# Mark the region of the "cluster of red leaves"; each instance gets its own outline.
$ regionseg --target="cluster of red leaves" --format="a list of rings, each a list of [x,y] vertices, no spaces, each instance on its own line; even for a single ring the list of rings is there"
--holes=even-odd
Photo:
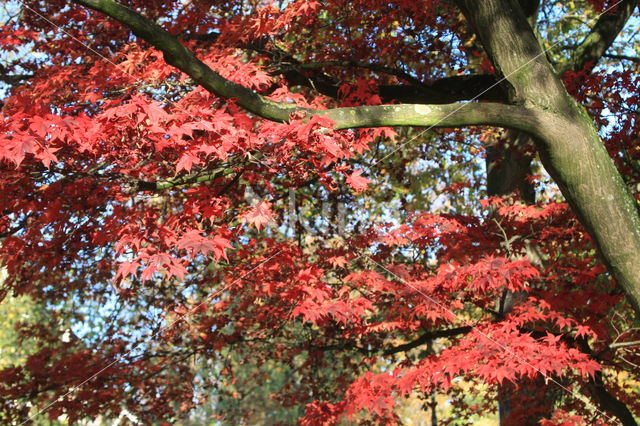
[[[237,350],[241,355],[293,365],[304,355],[296,374],[310,379],[320,370],[334,373],[331,383],[311,379],[283,387],[276,397],[286,406],[307,406],[302,424],[337,423],[344,417],[368,410],[376,421],[395,421],[393,410],[399,399],[416,391],[450,391],[457,377],[483,381],[495,388],[506,383],[543,376],[586,382],[604,365],[612,363],[610,311],[622,297],[591,252],[590,241],[564,204],[525,206],[498,199],[488,200],[484,206],[497,212],[495,217],[418,213],[407,223],[375,227],[353,235],[342,245],[321,245],[314,254],[260,232],[284,215],[277,202],[281,190],[300,188],[315,180],[327,192],[337,191],[342,178],[355,193],[366,190],[372,181],[350,163],[376,139],[396,136],[390,128],[337,133],[329,120],[295,116],[286,124],[261,121],[239,109],[233,101],[215,98],[166,64],[157,51],[129,42],[126,30],[86,10],[57,1],[31,5],[60,25],[73,22],[67,33],[109,58],[90,57],[70,38],[53,44],[47,21],[26,12],[21,28],[1,33],[0,43],[11,48],[27,42],[50,59],[46,66],[25,65],[37,75],[5,101],[0,127],[1,232],[5,235],[0,256],[10,275],[4,287],[47,304],[63,301],[73,294],[101,301],[115,283],[122,301],[142,300],[168,322],[187,314],[189,319],[158,333],[160,348],[146,342],[154,356],[137,356],[135,343],[144,340],[133,331],[120,331],[98,343],[60,343],[58,333],[38,327],[24,331],[24,338],[40,341],[40,348],[24,365],[0,371],[0,392],[7,400],[26,398],[39,407],[62,397],[48,413],[53,418],[64,412],[73,420],[100,414],[114,415],[124,405],[149,421],[171,417],[175,406],[188,411],[195,398],[187,356],[199,354],[213,358],[223,349]],[[367,1],[291,2],[282,8],[251,1],[252,13],[234,13],[242,2],[188,2],[168,27],[222,76],[278,100],[318,108],[339,105],[380,103],[378,84],[397,82],[399,77],[337,68],[331,71],[343,81],[337,101],[293,91],[263,68],[264,56],[247,57],[235,50],[243,45],[287,34],[300,34],[277,46],[310,61],[367,60],[394,67],[402,64],[385,62],[392,51],[408,61],[423,58],[413,70],[419,78],[434,77],[467,61],[453,55],[456,47],[439,36],[462,33],[457,12],[438,1]],[[621,72],[607,77],[607,101],[581,98],[597,116],[638,85],[635,77]],[[611,152],[634,145],[637,123],[630,117],[615,130],[609,145]],[[156,2],[131,2],[151,18],[168,20],[178,5]],[[426,343],[412,344],[433,332],[439,349],[426,356],[400,357]],[[509,293],[526,294],[522,302],[507,314],[496,311],[495,301]],[[521,257],[533,241],[547,260],[536,266]],[[130,317],[118,325],[155,328],[155,318]],[[583,75],[575,87],[576,97],[603,81]],[[250,185],[261,189],[261,202],[247,204],[243,191]],[[24,417],[26,409],[8,403],[2,408],[14,418]],[[195,36],[217,31],[221,33],[215,43],[201,43]],[[560,411],[549,422],[571,422],[573,417]],[[388,370],[381,374],[370,367],[383,358]],[[224,368],[220,380],[235,381],[233,370]],[[421,261],[408,262],[407,252],[418,253]],[[361,252],[374,247],[370,264]],[[156,290],[150,303],[143,294],[146,289]],[[189,288],[189,294],[176,290],[178,282]],[[65,393],[73,385],[82,385],[77,392]],[[97,28],[89,38],[82,28]],[[174,355],[163,347],[181,348]],[[220,14],[205,12],[215,5]]]
[[[392,271],[395,279],[389,281],[377,272],[366,271],[348,276],[348,281],[359,283],[358,289],[368,288],[377,292],[371,300],[384,300],[391,295],[404,297],[406,301],[397,307],[385,306],[385,321],[371,326],[370,332],[402,330],[429,330],[470,325],[472,331],[455,339],[455,344],[435,354],[415,362],[403,361],[391,372],[380,374],[367,373],[349,386],[343,401],[309,405],[306,414],[311,418],[319,416],[329,422],[366,410],[382,419],[393,421],[393,409],[399,395],[410,395],[416,388],[424,392],[436,390],[447,392],[456,377],[480,378],[483,382],[497,385],[540,377],[590,377],[601,368],[600,364],[581,348],[579,342],[586,339],[605,344],[604,334],[608,325],[601,320],[607,309],[619,300],[619,295],[600,303],[592,292],[581,296],[565,277],[581,277],[592,282],[605,271],[600,264],[590,269],[568,268],[575,258],[568,257],[567,264],[559,262],[541,271],[525,260],[511,261],[483,256],[466,264],[447,263],[430,274],[392,265],[385,266]],[[461,245],[470,244],[472,235],[485,234],[493,227],[491,223],[478,223],[473,227],[465,226],[465,218],[429,216],[418,216],[413,225],[407,224],[381,237],[385,244],[428,245],[450,234],[455,234],[455,241]],[[503,226],[508,232],[523,226],[534,227],[549,236],[555,222],[564,222],[561,232],[567,237],[566,223],[568,211],[566,205],[553,204],[545,208],[534,206],[509,206],[500,199],[493,203],[504,215]],[[530,293],[513,311],[500,321],[474,324],[464,320],[469,304],[491,310],[499,290]],[[439,256],[446,256],[446,252],[460,253],[460,246],[443,244]],[[539,290],[537,283],[544,280],[553,290]],[[394,311],[404,305],[412,307],[397,316]],[[578,312],[590,304],[590,317]],[[567,300],[568,293],[581,301]],[[485,298],[486,293],[493,293],[492,297]]]

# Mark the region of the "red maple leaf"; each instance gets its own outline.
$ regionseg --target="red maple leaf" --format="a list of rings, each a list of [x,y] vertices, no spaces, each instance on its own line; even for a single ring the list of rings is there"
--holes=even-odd
[[[268,223],[274,221],[274,216],[272,211],[270,201],[264,200],[259,203],[253,207],[247,212],[242,215],[242,220],[246,223],[253,226],[259,230]]]
[[[368,187],[368,183],[374,182],[366,178],[361,176],[363,170],[358,170],[347,176],[346,179],[347,184],[353,188],[356,192],[360,192],[365,191]]]
[[[27,154],[31,153],[32,154],[36,152],[37,144],[35,138],[31,136],[22,136],[20,137],[9,138],[3,141],[4,146],[0,146],[0,157],[3,157],[13,162],[17,167],[21,164]]]
[[[188,173],[190,173],[193,165],[201,164],[202,162],[196,155],[191,152],[185,152],[181,157],[176,166],[176,173],[178,173],[182,170],[184,170]]]
[[[197,230],[191,230],[186,232],[178,242],[177,247],[180,249],[185,249],[193,253],[200,253],[207,255],[211,252],[213,252],[216,259],[224,258],[227,259],[227,256],[225,250],[231,247],[229,240],[219,235],[214,236],[213,238],[205,237]]]
[[[226,249],[232,247],[229,240],[219,235],[215,235],[212,240],[214,244],[213,250],[214,256],[218,261],[221,257],[222,258],[228,259],[226,252]]]

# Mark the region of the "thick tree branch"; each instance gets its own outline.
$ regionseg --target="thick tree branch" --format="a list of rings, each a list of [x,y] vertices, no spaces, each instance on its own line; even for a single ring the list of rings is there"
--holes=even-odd
[[[366,127],[403,126],[456,127],[483,125],[490,125],[509,128],[513,128],[528,132],[535,132],[538,122],[534,113],[525,107],[506,105],[494,103],[480,103],[471,102],[462,104],[431,105],[417,104],[387,105],[339,108],[315,112],[334,121],[336,129],[342,129]]]
[[[174,66],[188,75],[207,90],[221,97],[237,99],[239,105],[260,116],[275,121],[285,121],[289,119],[291,113],[302,110],[300,108],[292,105],[271,101],[248,89],[224,78],[219,74],[208,67],[174,37],[158,25],[130,9],[111,0],[72,0],[76,3],[83,5],[103,13],[115,19],[132,30],[135,35],[151,44],[163,52],[166,62]]]
[[[321,115],[334,121],[336,129],[389,126],[423,126],[456,127],[475,125],[491,125],[514,128],[525,131],[532,131],[535,124],[527,109],[521,107],[498,104],[480,103],[437,105],[404,105],[339,108],[327,110],[315,110],[272,101],[240,85],[226,79],[208,67],[174,37],[157,25],[130,9],[111,0],[73,0],[77,3],[105,13],[131,29],[137,36],[153,45],[164,53],[165,60],[188,75],[210,92],[222,97],[237,99],[238,104],[249,111],[266,119],[277,121],[287,121],[293,112],[303,112],[309,115]]]
[[[615,415],[621,422],[625,426],[636,426],[637,424],[632,413],[627,406],[608,391],[604,383],[602,376],[602,372],[596,372],[593,380],[587,384],[587,388],[601,408]]]
[[[622,0],[622,2],[611,11],[600,17],[589,34],[585,38],[577,47],[571,59],[557,68],[560,75],[569,70],[577,71],[581,70],[589,63],[593,65],[605,54],[627,22],[634,10],[638,5],[638,0]]]
[[[446,77],[429,83],[388,85],[380,85],[378,92],[383,102],[388,103],[395,101],[405,103],[436,104],[445,104],[473,99],[483,101],[491,101],[502,102],[506,101],[506,95],[493,75],[484,74],[480,75],[466,75]],[[324,73],[317,70],[302,72],[294,66],[283,68],[281,74],[291,85],[298,85],[310,88],[326,96],[336,99],[338,95],[339,81]]]
[[[342,60],[335,60],[331,61],[310,62],[302,63],[296,63],[290,64],[284,63],[279,66],[277,72],[280,73],[284,71],[293,69],[302,70],[316,70],[330,67],[353,68],[361,68],[384,74],[393,75],[402,79],[416,86],[422,86],[425,84],[417,78],[408,73],[401,70],[388,67],[382,65],[374,64],[362,61]]]
[[[441,101],[435,100],[428,102],[424,102],[420,95],[410,100],[405,95],[406,103],[448,103],[474,99],[484,101],[507,102],[507,95],[503,89],[498,83],[498,79],[494,75],[484,74],[476,75],[464,75],[447,77],[425,84],[431,91],[439,94]],[[381,86],[381,93],[385,95],[385,86]]]
[[[278,49],[266,49],[263,45],[246,47],[269,57],[275,65],[272,74],[282,74],[290,84],[308,87],[328,97],[337,98],[340,81],[320,71],[322,68],[334,66],[349,67],[358,67],[394,75],[407,81],[412,84],[384,85],[379,86],[379,94],[383,102],[388,103],[395,101],[407,103],[443,104],[473,99],[485,101],[497,101],[502,102],[506,100],[506,94],[498,84],[495,76],[489,74],[452,76],[426,83],[419,80],[409,74],[402,71],[360,61],[331,61],[312,63],[302,63],[288,53]]]

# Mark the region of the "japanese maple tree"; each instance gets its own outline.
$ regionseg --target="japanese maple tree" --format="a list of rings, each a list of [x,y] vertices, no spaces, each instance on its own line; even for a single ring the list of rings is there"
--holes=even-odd
[[[224,423],[338,424],[345,419],[364,424],[402,424],[401,407],[408,398],[424,400],[425,411],[414,415],[467,420],[498,412],[501,424],[635,424],[640,411],[640,261],[640,150],[638,146],[639,54],[637,0],[587,0],[562,3],[542,0],[304,1],[203,1],[26,0],[2,2],[0,161],[0,261],[7,271],[1,294],[26,298],[43,312],[37,321],[18,322],[15,331],[30,353],[0,371],[0,419],[5,423],[42,419],[129,418],[143,423],[183,421],[196,413]],[[438,395],[446,395],[448,411],[438,410]],[[464,386],[479,389],[471,399]]]

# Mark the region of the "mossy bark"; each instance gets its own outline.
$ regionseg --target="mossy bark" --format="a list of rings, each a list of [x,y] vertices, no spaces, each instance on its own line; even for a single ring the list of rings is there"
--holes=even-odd
[[[624,289],[637,312],[640,307],[640,262],[633,261],[640,253],[640,221],[635,202],[605,149],[592,120],[583,108],[571,99],[537,43],[533,30],[513,0],[458,0],[460,5],[478,33],[496,68],[502,72],[512,103],[526,105],[534,111],[538,122],[532,135],[544,166],[552,176],[586,228],[595,240],[610,270]],[[518,393],[502,388],[500,394],[500,424],[510,424],[510,418],[514,413],[514,401],[532,391],[539,390],[544,396],[544,387],[524,384]],[[627,407],[617,400],[615,405],[597,397],[601,407],[617,416],[625,424],[631,424]],[[502,182],[492,182],[491,191],[506,191],[512,188]],[[542,405],[540,414],[547,413],[552,406]],[[489,174],[489,179],[500,178],[499,173]],[[533,415],[529,420],[538,420]]]
[[[557,183],[563,194],[595,241],[610,271],[627,294],[629,302],[640,313],[640,262],[636,261],[640,253],[640,217],[634,200],[608,154],[591,118],[584,109],[571,98],[540,47],[533,31],[515,0],[456,0],[475,29],[494,65],[503,77],[512,102],[526,106],[533,113],[536,123],[533,135],[544,166]]]

